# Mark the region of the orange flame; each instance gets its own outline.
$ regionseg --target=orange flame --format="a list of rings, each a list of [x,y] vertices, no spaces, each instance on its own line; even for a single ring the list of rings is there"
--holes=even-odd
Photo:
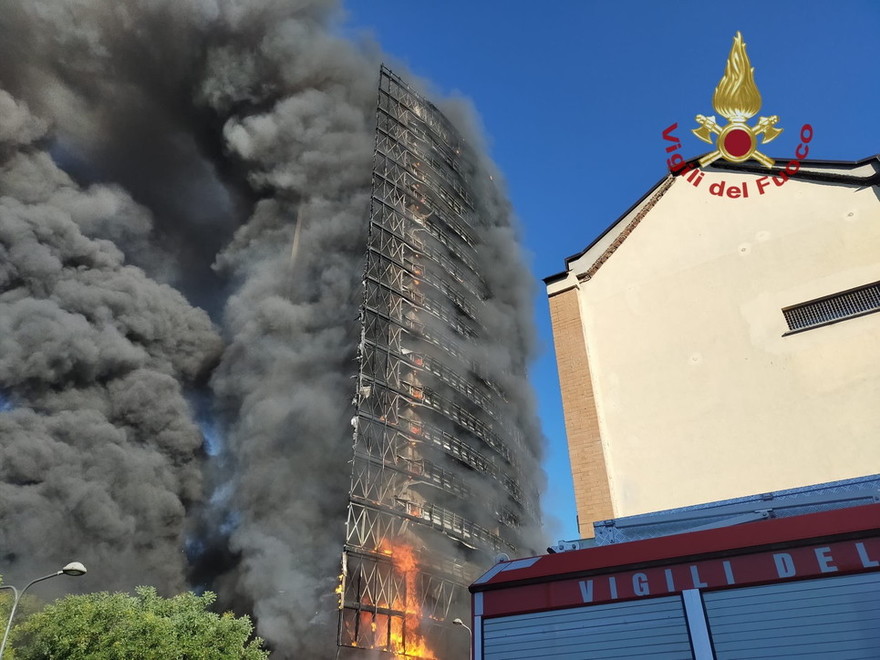
[[[391,617],[391,649],[400,660],[414,657],[424,660],[437,660],[437,656],[430,647],[427,641],[418,631],[424,617],[419,600],[417,585],[418,563],[414,549],[409,545],[402,543],[393,544],[385,541],[380,548],[381,552],[391,557],[392,564],[396,573],[403,576],[405,585],[404,598],[398,597],[392,606],[394,610],[404,611],[404,618]]]
[[[344,596],[344,580],[345,574],[343,573],[338,576],[339,583],[333,592],[338,596],[338,606],[341,610],[343,606]]]

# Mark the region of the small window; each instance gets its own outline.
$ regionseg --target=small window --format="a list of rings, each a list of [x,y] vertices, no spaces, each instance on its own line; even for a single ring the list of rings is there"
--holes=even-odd
[[[795,331],[827,324],[866,314],[871,312],[880,311],[880,282],[879,282],[790,307],[782,310],[790,331]]]

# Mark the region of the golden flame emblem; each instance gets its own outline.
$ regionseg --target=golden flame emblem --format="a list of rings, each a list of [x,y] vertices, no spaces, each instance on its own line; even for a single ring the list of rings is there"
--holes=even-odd
[[[715,142],[716,150],[700,159],[700,166],[706,166],[720,158],[733,162],[741,162],[753,158],[769,168],[776,162],[757,150],[758,136],[762,137],[762,144],[770,142],[784,131],[776,126],[779,116],[760,117],[756,126],[750,126],[745,122],[760,111],[762,99],[754,80],[754,69],[751,65],[741,33],[737,31],[726,65],[724,74],[713,95],[713,106],[716,112],[730,122],[722,127],[717,124],[714,116],[696,115],[696,121],[701,126],[691,131],[702,140],[713,145],[712,134],[719,136]]]

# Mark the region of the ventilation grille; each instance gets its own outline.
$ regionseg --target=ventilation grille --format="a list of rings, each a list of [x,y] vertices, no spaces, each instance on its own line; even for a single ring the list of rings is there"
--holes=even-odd
[[[790,330],[800,330],[861,315],[870,312],[880,310],[880,282],[862,287],[814,301],[801,304],[782,310]]]

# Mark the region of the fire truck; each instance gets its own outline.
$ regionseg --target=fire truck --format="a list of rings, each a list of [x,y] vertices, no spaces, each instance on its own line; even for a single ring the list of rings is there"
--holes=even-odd
[[[498,562],[471,586],[473,656],[475,660],[634,658],[715,660],[740,660],[761,658],[880,660],[880,491],[867,487],[856,497],[810,493],[790,500],[764,495],[702,508],[596,523],[596,540],[562,543],[549,549],[546,555]],[[670,534],[667,530],[691,526],[690,530]],[[880,487],[880,478],[861,482]]]

